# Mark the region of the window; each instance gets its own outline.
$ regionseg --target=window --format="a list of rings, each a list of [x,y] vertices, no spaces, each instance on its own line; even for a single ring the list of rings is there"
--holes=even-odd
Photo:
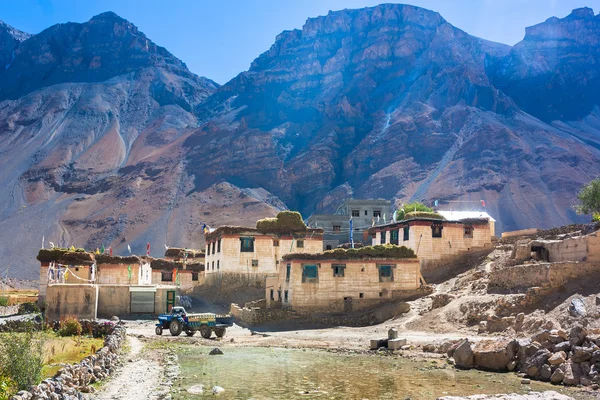
[[[258,267],[258,260],[252,260],[252,267]]]
[[[403,241],[408,241],[409,239],[409,227],[407,226],[403,228]]]
[[[326,245],[326,250],[332,250],[332,246],[330,245]]]
[[[192,272],[192,281],[198,281],[198,273],[196,272]]]
[[[442,231],[443,227],[442,224],[438,223],[434,223],[431,228],[432,230],[432,237],[435,238],[441,238],[442,236]]]
[[[379,292],[379,297],[383,297],[383,292]]]
[[[341,226],[339,225],[333,225],[333,232],[341,232]]]
[[[164,282],[172,282],[173,280],[173,272],[171,272],[161,271],[161,281]]]
[[[254,238],[250,237],[251,238],[240,238],[241,246],[241,252],[254,252]]]
[[[215,263],[216,262],[212,261],[212,270],[216,269],[215,268]]]
[[[397,229],[395,230],[390,231],[390,243],[393,244],[398,245],[399,241],[399,232]]]
[[[314,264],[305,264],[307,265],[303,265],[302,280],[303,283],[310,282],[318,282],[318,266]]]
[[[381,231],[380,234],[380,244],[385,244],[386,242],[386,231]]]
[[[212,253],[215,254],[216,242],[212,242]]]
[[[359,298],[364,298],[364,293],[359,293]]]
[[[281,301],[282,299],[282,294],[281,290],[278,290],[278,301]]]
[[[221,239],[219,239],[217,243],[217,252],[220,252],[221,250]]]
[[[288,290],[285,290],[284,293],[284,301],[287,302],[288,302]]]
[[[344,273],[346,265],[344,264],[333,264],[332,266],[333,272],[333,276],[336,277],[344,277]]]
[[[304,240],[298,240],[297,243],[297,248],[304,248]]]
[[[270,300],[273,301],[274,301],[274,291],[272,288],[270,291]]]
[[[220,267],[219,264],[219,260],[217,260],[217,271]]]
[[[291,264],[288,263],[286,267],[286,282],[289,282],[290,280],[291,268]]]
[[[394,280],[393,277],[393,270],[392,265],[379,265],[379,281],[382,282],[390,282]]]
[[[274,239],[273,241],[273,245],[274,247],[278,247],[279,245],[279,241],[278,239]]]
[[[352,210],[352,217],[359,217],[360,215],[360,210]]]
[[[206,255],[210,255],[210,243],[207,243],[206,248]]]
[[[368,211],[366,210],[364,210],[364,215],[367,216],[368,215]]]
[[[381,210],[374,210],[373,213],[373,217],[377,218],[380,217],[381,217]]]
[[[473,227],[471,226],[464,226],[464,238],[473,238]]]

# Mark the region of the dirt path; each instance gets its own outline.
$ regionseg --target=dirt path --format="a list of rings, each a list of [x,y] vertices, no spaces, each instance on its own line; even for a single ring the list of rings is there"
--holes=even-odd
[[[122,399],[135,400],[158,399],[162,397],[158,392],[163,372],[163,368],[158,359],[153,359],[150,354],[146,354],[142,351],[144,344],[136,337],[128,335],[127,339],[127,343],[130,347],[130,351],[128,355],[123,355],[124,365],[117,370],[112,379],[106,382],[103,387],[93,398],[100,400],[113,400]]]

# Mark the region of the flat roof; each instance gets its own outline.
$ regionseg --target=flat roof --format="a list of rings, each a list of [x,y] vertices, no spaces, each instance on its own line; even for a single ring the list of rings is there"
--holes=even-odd
[[[487,212],[483,211],[468,211],[438,210],[437,212],[441,215],[448,220],[458,220],[469,219],[484,218],[490,221],[495,222],[496,220],[490,216]]]

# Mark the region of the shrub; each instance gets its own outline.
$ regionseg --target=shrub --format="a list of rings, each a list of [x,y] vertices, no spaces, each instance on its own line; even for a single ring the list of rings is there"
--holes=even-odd
[[[413,250],[404,246],[400,246],[388,244],[384,245],[368,246],[352,249],[348,249],[338,248],[321,253],[313,254],[288,254],[283,256],[284,260],[298,259],[313,260],[325,260],[329,259],[342,260],[373,258],[391,258],[395,259],[410,258],[416,258],[416,255]]]
[[[283,211],[278,214],[276,218],[267,218],[257,221],[256,227],[259,232],[264,233],[280,233],[284,234],[286,233],[305,232],[307,228],[299,212],[291,211]]]
[[[406,214],[405,219],[422,218],[427,218],[443,220],[445,219],[444,217],[436,212],[409,212],[407,213]]]
[[[575,206],[576,211],[581,214],[591,214],[600,213],[600,178],[596,178],[587,184],[583,186],[577,197],[581,204]]]
[[[404,205],[403,208],[399,209],[396,214],[396,221],[399,221],[410,218],[406,215],[408,214],[418,212],[433,213],[434,211],[433,209],[419,202],[413,202]]]
[[[7,400],[11,398],[11,394],[16,392],[17,391],[15,383],[9,378],[4,376],[0,376],[0,400]]]
[[[61,336],[80,336],[82,333],[82,326],[80,322],[76,318],[72,317],[66,317],[60,320],[60,328],[57,333]]]
[[[9,304],[9,298],[5,296],[0,296],[0,306],[8,306]]]
[[[8,380],[8,386],[14,384],[18,390],[29,390],[30,387],[40,382],[42,376],[43,358],[44,360],[43,347],[43,336],[34,334],[33,330],[29,329],[27,332],[19,334],[6,334],[0,335],[0,376]]]
[[[21,315],[26,314],[37,313],[41,312],[36,302],[26,302],[28,303],[23,303],[19,304],[18,310],[18,314]]]
[[[594,213],[592,217],[592,222],[600,222],[600,213]]]

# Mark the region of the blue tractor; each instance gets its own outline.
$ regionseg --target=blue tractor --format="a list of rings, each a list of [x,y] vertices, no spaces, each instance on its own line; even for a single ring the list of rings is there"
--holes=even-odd
[[[202,337],[207,339],[211,337],[213,330],[217,337],[223,337],[226,332],[226,328],[233,326],[233,318],[230,314],[222,315],[211,313],[198,313],[188,314],[184,308],[178,306],[172,308],[171,313],[167,314],[160,314],[156,325],[155,332],[158,335],[162,335],[164,329],[168,329],[173,336],[179,336],[183,331],[188,336],[193,336],[199,330]]]

